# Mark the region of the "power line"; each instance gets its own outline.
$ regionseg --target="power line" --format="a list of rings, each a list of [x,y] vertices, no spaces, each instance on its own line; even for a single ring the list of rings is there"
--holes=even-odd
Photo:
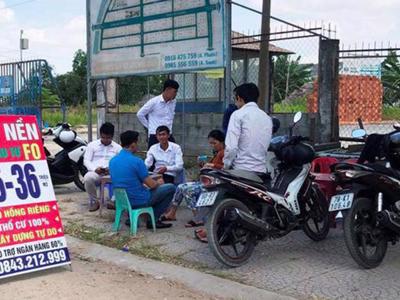
[[[3,7],[0,8],[0,10],[8,9],[11,8],[22,5],[36,1],[38,0],[28,0],[26,1],[20,2],[15,4]]]

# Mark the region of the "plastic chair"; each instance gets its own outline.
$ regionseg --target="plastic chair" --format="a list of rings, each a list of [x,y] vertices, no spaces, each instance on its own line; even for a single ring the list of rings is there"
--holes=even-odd
[[[132,208],[127,195],[125,189],[119,188],[114,188],[114,191],[116,207],[115,220],[113,228],[114,231],[118,231],[120,227],[120,222],[121,216],[124,210],[127,210],[129,214],[130,224],[130,233],[136,236],[137,232],[138,222],[140,215],[145,213],[150,215],[154,233],[156,230],[155,219],[154,212],[152,207],[148,207],[133,209]]]

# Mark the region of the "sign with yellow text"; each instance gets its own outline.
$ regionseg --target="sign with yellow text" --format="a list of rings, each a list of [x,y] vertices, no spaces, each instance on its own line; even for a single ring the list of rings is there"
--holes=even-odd
[[[68,251],[56,200],[43,147],[41,136],[35,116],[0,115],[0,138],[2,142],[0,148],[0,278],[2,278],[63,265],[70,264],[70,259]]]

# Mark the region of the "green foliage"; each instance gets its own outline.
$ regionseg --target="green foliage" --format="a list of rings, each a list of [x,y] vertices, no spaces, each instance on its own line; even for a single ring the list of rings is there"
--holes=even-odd
[[[61,93],[67,105],[77,106],[85,103],[86,99],[87,90],[86,89],[86,70],[87,60],[86,53],[82,50],[79,49],[74,56],[72,65],[73,69],[72,71],[58,76],[56,79]]]
[[[400,121],[400,107],[396,106],[384,105],[383,109],[382,118],[385,120],[391,120]]]
[[[276,59],[274,63],[273,86],[273,99],[275,103],[280,102],[293,92],[303,86],[304,84],[312,81],[312,64],[300,64],[301,56],[299,56],[294,60],[290,60],[290,55],[281,55]]]
[[[384,89],[384,101],[383,99],[384,104],[392,105],[400,102],[400,63],[394,51],[390,51],[388,56],[382,63],[382,81]]]
[[[73,72],[69,72],[58,76],[57,80],[61,95],[62,95],[67,105],[76,106],[80,104],[84,104],[86,97],[86,79],[81,77],[77,74]]]
[[[306,96],[292,100],[290,104],[278,103],[274,103],[273,110],[274,113],[292,113],[300,111],[303,112],[307,112],[307,100]]]
[[[161,93],[164,81],[168,78],[164,75],[158,75],[160,76],[141,77],[137,76],[133,77],[127,77],[118,79],[119,101],[120,104],[136,104],[141,101],[143,97],[149,93],[153,95],[157,95]]]
[[[51,89],[44,87],[42,87],[42,105],[45,106],[56,106],[60,105],[61,102],[58,96],[56,94],[55,95]]]
[[[72,72],[76,74],[82,78],[86,78],[87,68],[87,57],[86,53],[82,50],[80,49],[75,52],[73,60],[73,66],[72,64],[73,70]]]

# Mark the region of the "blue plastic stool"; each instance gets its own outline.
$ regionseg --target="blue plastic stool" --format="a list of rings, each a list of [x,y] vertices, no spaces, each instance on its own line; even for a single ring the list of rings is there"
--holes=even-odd
[[[132,208],[127,195],[125,189],[119,188],[114,189],[116,207],[115,220],[113,227],[114,232],[120,230],[120,222],[121,216],[124,210],[128,210],[130,221],[130,233],[136,237],[137,232],[139,216],[145,213],[150,215],[153,229],[154,233],[156,230],[155,219],[154,212],[152,207],[147,207],[143,208],[133,209]]]
[[[113,190],[112,183],[110,182],[104,184],[104,188],[108,190],[108,195],[110,199],[113,197]],[[92,198],[93,197],[89,197],[89,201],[91,205],[92,203],[93,205],[94,201]],[[101,186],[99,185],[101,184],[96,184],[97,187]],[[103,202],[102,204],[104,204]]]

